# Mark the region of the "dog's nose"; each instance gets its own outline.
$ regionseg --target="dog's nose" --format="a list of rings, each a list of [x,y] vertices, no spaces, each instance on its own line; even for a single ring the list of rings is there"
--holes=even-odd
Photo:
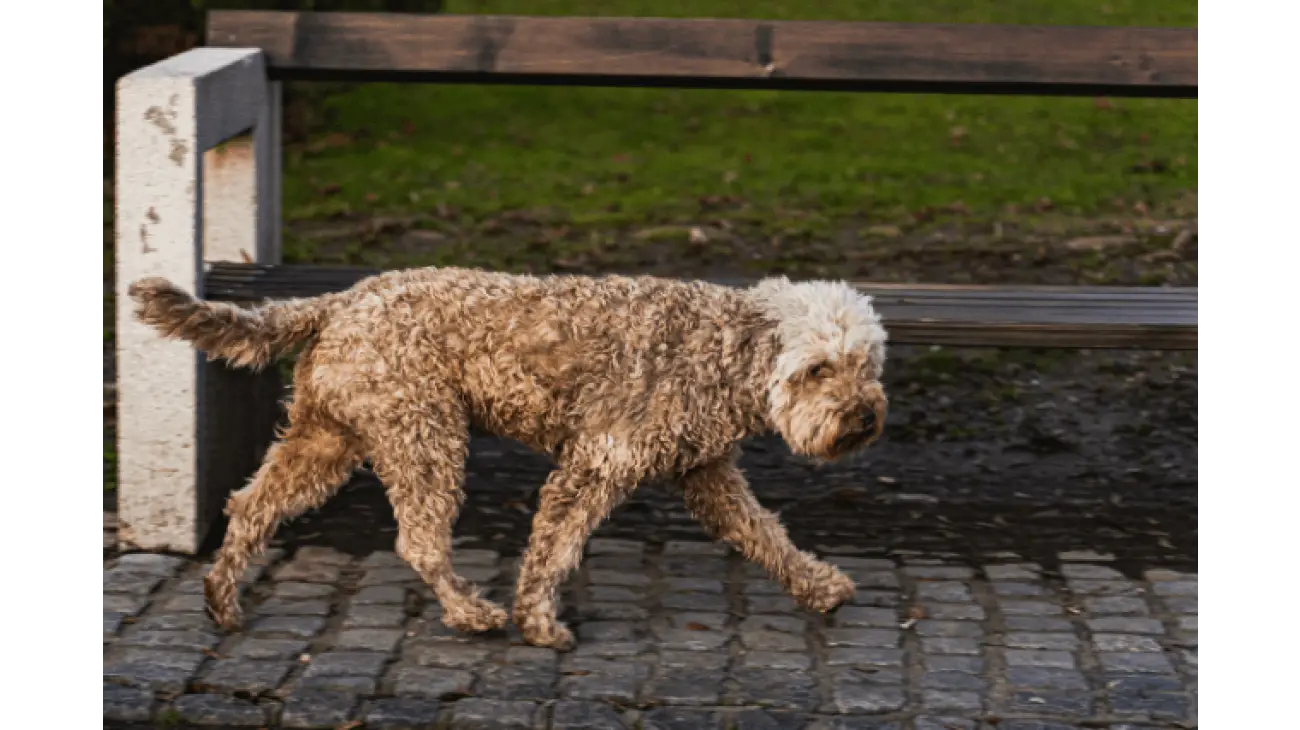
[[[877,418],[876,413],[872,410],[867,410],[862,412],[861,417],[861,422],[864,427],[868,429],[872,429],[876,426]]]

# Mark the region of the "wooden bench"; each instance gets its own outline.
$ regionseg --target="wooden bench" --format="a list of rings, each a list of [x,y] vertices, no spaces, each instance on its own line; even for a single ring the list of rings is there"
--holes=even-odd
[[[1048,27],[639,18],[577,18],[228,11],[209,14],[207,45],[124,77],[118,87],[117,219],[120,534],[125,546],[191,552],[198,548],[229,490],[239,487],[257,465],[275,419],[278,384],[273,373],[250,374],[207,363],[182,344],[164,342],[130,319],[125,286],[143,275],[164,275],[212,299],[251,301],[340,290],[371,272],[365,269],[280,265],[280,81],[323,80],[1086,96],[1195,98],[1197,93],[1197,30],[1177,28]],[[859,287],[877,297],[894,342],[978,346],[1193,349],[1197,346],[1196,288],[1044,287],[863,284]]]

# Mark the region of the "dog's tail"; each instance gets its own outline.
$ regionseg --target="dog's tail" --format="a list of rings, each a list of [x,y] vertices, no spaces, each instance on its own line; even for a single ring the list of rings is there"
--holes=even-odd
[[[166,337],[189,342],[212,359],[222,358],[235,366],[261,368],[273,362],[292,347],[309,339],[318,332],[328,318],[328,310],[319,299],[304,299],[276,302],[254,309],[247,309],[229,303],[201,301],[162,277],[140,279],[130,285],[128,293],[137,304],[135,314],[139,320],[155,328]]]

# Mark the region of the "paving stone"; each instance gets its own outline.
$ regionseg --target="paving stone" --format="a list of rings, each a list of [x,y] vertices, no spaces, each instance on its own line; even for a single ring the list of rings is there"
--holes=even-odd
[[[806,620],[798,616],[778,615],[756,615],[747,617],[741,621],[738,628],[743,633],[762,631],[773,631],[794,634],[801,634],[805,631],[807,624]]]
[[[118,557],[115,568],[130,572],[151,573],[167,577],[173,575],[178,569],[187,564],[187,560],[183,558],[155,553],[141,553],[124,554]]]
[[[1076,666],[1075,658],[1070,652],[1064,651],[1009,649],[1004,651],[1004,659],[1009,667],[1040,667],[1070,669]]]
[[[895,610],[886,608],[853,606],[845,606],[838,609],[829,619],[835,626],[847,628],[858,627],[887,628],[897,628],[900,622]]]
[[[1047,590],[1041,585],[1032,583],[995,581],[989,584],[994,593],[1001,597],[1032,597],[1043,596],[1048,594]]]
[[[898,629],[842,628],[827,629],[823,632],[825,644],[829,647],[865,647],[894,648],[900,646],[902,634]]]
[[[746,604],[750,613],[757,614],[776,614],[789,615],[801,611],[793,598],[784,594],[779,595],[763,596],[756,595],[746,597]]]
[[[497,580],[500,576],[501,572],[498,568],[489,566],[465,565],[467,566],[456,566],[455,569],[460,576],[480,586],[485,585]]]
[[[386,605],[369,605],[365,606],[353,606],[346,615],[342,625],[344,629],[398,629],[405,624],[407,616],[402,606]]]
[[[1142,595],[1142,591],[1138,585],[1129,581],[1097,581],[1075,580],[1068,582],[1068,587],[1072,593],[1087,596],[1127,596],[1134,597]]]
[[[562,697],[579,700],[593,700],[629,704],[635,702],[638,691],[638,678],[633,674],[613,674],[591,673],[589,674],[568,674],[559,679],[559,693]]]
[[[400,696],[413,695],[441,699],[453,699],[469,695],[475,678],[469,671],[435,667],[403,667],[393,671],[394,686],[393,693]]]
[[[195,595],[176,595],[164,599],[161,606],[163,611],[174,612],[204,612],[206,608],[205,600],[202,594]],[[105,610],[110,610],[109,604],[106,595]],[[111,610],[120,610],[116,607]]]
[[[285,701],[281,712],[280,723],[283,728],[309,728],[323,730],[345,726],[351,719],[357,709],[358,702],[355,696],[346,693],[317,691],[293,692]]]
[[[1174,669],[1167,656],[1162,653],[1098,652],[1098,660],[1104,670],[1114,672],[1128,672],[1170,674],[1174,673]]]
[[[338,634],[334,642],[334,648],[341,650],[354,650],[390,653],[396,649],[404,634],[401,629],[345,629]]]
[[[326,621],[323,617],[301,616],[273,616],[256,620],[252,623],[250,633],[256,636],[267,636],[284,635],[299,638],[309,638],[315,636],[326,628]]]
[[[891,591],[868,589],[859,589],[855,593],[852,603],[856,605],[884,607],[896,607],[901,603],[901,599],[897,592]]]
[[[1039,720],[1011,720],[998,724],[998,730],[1079,730],[1076,726],[1063,724],[1058,722]],[[1117,730],[1113,725],[1111,730]]]
[[[150,604],[149,596],[114,594],[103,594],[103,611],[131,616],[138,615]],[[199,610],[202,610],[201,597]]]
[[[387,605],[395,605],[400,606],[405,603],[407,589],[401,586],[381,585],[363,587],[351,600],[351,604],[354,608],[362,606]]]
[[[588,599],[593,601],[636,602],[643,600],[645,594],[640,590],[622,586],[593,585],[587,588]]]
[[[847,648],[834,648],[827,651],[825,663],[829,666],[855,666],[880,667],[901,666],[903,659],[903,649],[888,649],[856,647]]]
[[[645,714],[641,723],[642,730],[716,730],[721,728],[719,716],[707,711],[676,707],[657,707]]]
[[[314,675],[300,677],[294,685],[294,692],[334,692],[358,696],[373,696],[378,693],[379,683],[377,679],[371,677],[353,676],[335,676]]]
[[[760,651],[753,651],[743,654],[739,659],[739,666],[746,669],[767,669],[805,671],[810,670],[812,663],[811,657],[803,653]]]
[[[134,722],[146,722],[151,719],[155,700],[154,691],[144,688],[123,686],[106,682],[103,685],[103,717],[105,721]]]
[[[122,646],[133,646],[152,649],[172,649],[177,650],[200,651],[211,649],[218,643],[219,638],[216,634],[205,631],[136,631],[121,638],[118,643]]]
[[[781,595],[786,593],[785,588],[779,583],[770,579],[750,579],[742,584],[742,592],[748,595]]]
[[[648,619],[650,613],[644,608],[633,604],[601,602],[590,602],[580,604],[574,607],[574,612],[580,620],[615,621],[642,621]]]
[[[205,657],[199,653],[154,652],[138,652],[104,665],[103,676],[105,682],[134,687],[144,687],[163,692],[178,693],[183,691]]]
[[[729,632],[667,628],[668,629],[658,629],[654,632],[661,649],[696,651],[713,651],[724,650],[731,636]]]
[[[1088,716],[1092,710],[1092,699],[1085,694],[1073,693],[1020,691],[1012,694],[1008,702],[1008,707],[1012,712],[1025,713],[1082,716]]]
[[[1126,580],[1125,576],[1116,569],[1106,566],[1083,564],[1071,564],[1063,564],[1060,569],[1061,574],[1068,579],[1089,580]]]
[[[1144,578],[1149,582],[1172,581],[1195,581],[1197,577],[1197,573],[1186,573],[1179,571],[1167,569],[1151,569],[1144,572]]]
[[[905,692],[901,686],[876,686],[854,683],[836,682],[831,691],[830,699],[822,709],[827,712],[846,714],[869,713],[885,713],[901,710],[906,702]]]
[[[1006,669],[1006,677],[1008,684],[1017,687],[1065,690],[1087,690],[1087,683],[1083,675],[1078,670],[1027,666],[1013,666]]]
[[[459,548],[453,551],[452,562],[458,568],[472,566],[498,566],[501,560],[500,554],[496,551],[488,549],[475,549]]]
[[[663,580],[664,587],[669,591],[676,592],[694,592],[719,594],[724,592],[724,585],[721,580],[706,578],[670,576]]]
[[[1193,615],[1191,616],[1181,616],[1177,618],[1176,623],[1181,631],[1196,632],[1198,623],[1197,616]],[[1154,622],[1158,625],[1160,622]]]
[[[241,659],[222,659],[212,663],[199,682],[210,691],[228,694],[261,695],[275,690],[282,684],[294,665],[286,661],[268,661]]]
[[[352,560],[351,556],[334,548],[326,546],[304,546],[297,549],[293,557],[295,563],[315,564],[314,563],[342,566],[351,564]]]
[[[578,646],[574,654],[576,656],[589,657],[630,657],[639,655],[648,650],[649,645],[643,641],[630,641],[628,642],[587,642]],[[677,645],[670,648],[683,649],[693,648],[686,645]]]
[[[1163,597],[1162,602],[1171,613],[1180,614],[1198,614],[1198,599],[1195,597]]]
[[[556,673],[554,668],[534,665],[492,667],[481,672],[476,687],[476,695],[501,699],[510,699],[551,700],[555,695]]]
[[[377,699],[371,702],[362,716],[366,730],[432,730],[437,727],[442,705],[437,701],[413,697]]]
[[[980,643],[975,639],[955,637],[933,637],[921,639],[922,649],[926,654],[953,654],[978,655],[981,651]]]
[[[268,721],[266,709],[245,700],[218,695],[202,694],[192,694],[180,697],[173,702],[172,709],[180,720],[196,725],[205,726],[244,727],[250,726],[257,727],[266,725]]]
[[[303,563],[295,561],[282,566],[274,572],[274,580],[279,581],[288,581],[335,585],[339,582],[340,570],[338,566],[321,563]]]
[[[900,588],[900,582],[896,574],[892,572],[864,572],[849,570],[848,573],[859,589],[890,589],[896,591]]]
[[[329,600],[312,599],[308,600],[286,600],[272,597],[265,601],[256,608],[256,614],[263,616],[312,616],[323,617],[330,615],[331,607]]]
[[[694,668],[720,670],[727,664],[729,658],[725,653],[715,652],[690,652],[666,650],[660,652],[657,664],[661,667],[690,669]]]
[[[599,730],[623,728],[625,725],[617,712],[609,706],[598,702],[589,702],[562,700],[554,704],[550,726],[552,730]]]
[[[1073,634],[1061,633],[1012,632],[1007,632],[1004,637],[1005,646],[1020,649],[1033,649],[1071,651],[1077,649],[1080,643],[1078,637]]]
[[[1104,685],[1108,692],[1120,694],[1134,694],[1143,695],[1159,693],[1180,693],[1184,691],[1184,687],[1181,681],[1175,677],[1147,674],[1116,674],[1109,676]]]
[[[708,556],[723,557],[729,553],[729,548],[724,544],[713,542],[703,542],[669,541],[664,544],[662,551],[663,556]]]
[[[359,565],[364,571],[373,568],[387,568],[402,567],[408,565],[402,558],[392,551],[375,551],[362,560]]]
[[[303,639],[270,639],[249,637],[239,639],[227,653],[233,659],[264,660],[296,660],[308,650],[309,642]]]
[[[962,671],[927,671],[921,677],[921,688],[948,691],[962,691],[981,692],[987,690],[987,682],[982,678],[970,673]]]
[[[1093,633],[1113,633],[1159,635],[1164,634],[1164,628],[1162,623],[1157,619],[1124,617],[1114,616],[1087,619],[1087,626]]]
[[[644,543],[638,540],[631,540],[597,537],[589,540],[586,547],[587,554],[593,556],[606,555],[642,556],[645,547]]]
[[[363,587],[382,585],[404,585],[423,582],[413,569],[408,567],[373,568],[366,571],[358,582],[358,586]]]
[[[586,578],[591,585],[598,586],[629,586],[638,587],[649,586],[652,581],[649,576],[644,573],[628,573],[621,570],[601,570],[589,568],[586,572]]]
[[[727,630],[728,615],[724,613],[700,612],[675,612],[663,614],[662,618],[668,627],[696,631],[722,631]]]
[[[1076,550],[1058,553],[1058,556],[1061,561],[1068,562],[1072,561],[1077,562],[1087,562],[1092,561],[1099,562],[1112,561],[1116,558],[1113,554],[1096,552],[1091,550]]]
[[[1190,715],[1190,704],[1184,695],[1156,693],[1144,695],[1132,694],[1111,694],[1108,702],[1116,715],[1140,715],[1155,720],[1180,720]]]
[[[1063,609],[1057,605],[1043,601],[1025,600],[999,599],[998,608],[1003,615],[1010,616],[1053,616],[1063,613]]]
[[[705,593],[671,593],[660,596],[660,605],[666,609],[683,611],[704,612],[726,612],[729,608],[729,601],[725,596]],[[750,598],[751,601],[760,599]]]
[[[977,692],[925,689],[922,693],[922,706],[929,710],[978,712],[983,709],[983,702],[981,694]]]
[[[987,565],[983,566],[983,571],[988,580],[1001,582],[1012,581],[1019,581],[1034,582],[1039,580],[1041,569],[1036,564],[1025,564],[1009,564]]]
[[[1092,642],[1099,652],[1159,652],[1163,650],[1160,644],[1150,637],[1144,636],[1120,634],[1100,634],[1093,634]]]
[[[681,576],[725,579],[729,570],[728,562],[722,558],[703,556],[663,556],[656,562],[665,576]]]
[[[407,653],[417,665],[434,667],[455,668],[469,668],[484,662],[491,654],[491,648],[479,643],[435,642],[424,645],[416,646]]]
[[[369,652],[342,651],[329,651],[313,657],[304,674],[307,677],[358,677],[377,678],[383,671],[388,659],[386,655]]]
[[[142,617],[134,625],[137,630],[147,632],[170,632],[185,631],[210,633],[215,627],[214,622],[204,614],[184,613],[176,613]]]
[[[940,565],[907,565],[902,568],[903,573],[919,580],[966,580],[975,576],[971,568],[964,566]]]
[[[510,646],[502,659],[507,665],[525,665],[540,668],[554,668],[558,662],[559,652],[553,649],[531,646]]]
[[[805,730],[902,730],[902,726],[899,722],[878,720],[874,721],[858,716],[831,716],[818,719],[807,725]]]
[[[1101,615],[1110,614],[1147,616],[1149,612],[1147,605],[1142,599],[1133,597],[1111,596],[1084,598],[1085,609],[1092,614]]]
[[[116,636],[117,631],[120,629],[123,623],[123,618],[122,614],[105,612],[103,615],[103,635],[105,639]]]
[[[733,730],[802,730],[807,724],[806,716],[794,713],[753,709],[746,709],[726,716],[725,720],[730,722]]]
[[[715,672],[696,670],[677,669],[664,672],[647,682],[642,691],[643,701],[659,704],[678,705],[714,705],[718,703],[721,690],[721,677]]]
[[[808,674],[790,671],[741,669],[731,673],[735,684],[734,704],[758,705],[764,707],[803,711],[811,711],[821,703],[814,679]]]
[[[103,593],[111,594],[147,595],[165,580],[165,576],[156,574],[131,571],[127,569],[119,568],[103,572]]]
[[[741,631],[740,638],[742,645],[747,649],[757,651],[774,651],[781,652],[804,651],[807,647],[807,642],[802,634],[794,634],[775,631],[759,630],[761,631]]]
[[[919,716],[914,719],[912,726],[914,730],[978,730],[976,721],[968,719],[955,717],[941,717]]]
[[[978,624],[968,621],[944,621],[928,619],[918,620],[911,629],[919,636],[926,637],[959,637],[974,638],[983,636],[983,631]]]
[[[928,618],[940,620],[965,620],[982,621],[987,617],[983,608],[977,604],[949,603],[928,603],[923,606],[925,614]],[[844,612],[847,608],[841,608],[838,612]]]
[[[634,623],[623,621],[585,621],[576,626],[578,638],[583,642],[610,641],[631,641],[638,638],[639,632]]]
[[[281,582],[276,584],[271,595],[276,598],[288,600],[301,599],[319,599],[331,597],[336,589],[333,585],[318,583],[296,582]]]
[[[1027,616],[1006,616],[1002,621],[1008,631],[1037,632],[1041,633],[1064,632],[1073,632],[1073,624],[1067,619],[1055,617]]]
[[[981,657],[956,655],[922,655],[922,660],[926,669],[937,672],[962,672],[976,674],[983,672],[985,668],[985,662]]]
[[[968,587],[964,583],[951,581],[937,581],[935,582],[922,582],[917,584],[915,594],[918,599],[925,601],[947,602],[954,603],[971,602],[973,598]]]

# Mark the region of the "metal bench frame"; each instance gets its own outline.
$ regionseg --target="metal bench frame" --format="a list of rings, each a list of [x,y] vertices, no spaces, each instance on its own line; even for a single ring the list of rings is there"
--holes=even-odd
[[[274,371],[254,374],[207,362],[184,344],[164,341],[131,318],[126,286],[142,276],[163,275],[203,296],[238,301],[339,290],[372,271],[280,265],[280,81],[293,79],[902,92],[1196,98],[1197,34],[1195,29],[1000,26],[644,18],[571,18],[230,11],[209,13],[208,44],[122,77],[118,85],[116,212],[119,538],[124,547],[194,553],[200,548],[227,495],[253,473],[272,435],[281,387]],[[907,285],[861,284],[877,296],[895,342],[1001,346],[1196,348],[1196,289]]]

